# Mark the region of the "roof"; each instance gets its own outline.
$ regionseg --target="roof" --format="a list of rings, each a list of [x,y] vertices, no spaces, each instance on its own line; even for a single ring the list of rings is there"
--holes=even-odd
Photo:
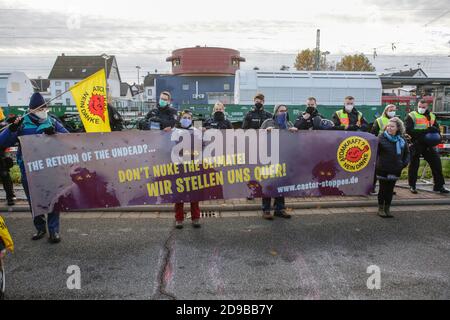
[[[50,73],[48,79],[83,79],[93,74],[101,69],[105,67],[105,59],[100,56],[68,56],[64,55],[58,56]],[[107,62],[107,75],[108,79],[114,61],[116,56],[111,55]],[[119,78],[120,80],[120,73]]]
[[[50,85],[50,80],[48,79],[30,79],[33,86],[39,92],[46,92]]]
[[[145,76],[144,81],[144,87],[150,87],[155,86],[155,79],[157,75],[156,74],[150,75],[152,74],[149,74]]]
[[[402,71],[394,73],[388,74],[389,76],[396,77],[413,77],[417,74],[419,73],[421,77],[428,77],[424,71],[420,68],[416,69],[411,69],[406,71]]]
[[[128,92],[129,89],[130,91],[130,86],[129,84],[125,82],[121,82],[120,91],[120,96],[126,96]]]

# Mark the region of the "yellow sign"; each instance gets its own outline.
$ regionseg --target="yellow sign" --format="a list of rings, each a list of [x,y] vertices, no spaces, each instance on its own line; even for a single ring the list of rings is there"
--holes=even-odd
[[[107,107],[106,84],[105,70],[101,68],[101,70],[92,75],[70,88],[72,94],[76,103],[78,111],[86,132],[111,132]]]
[[[3,242],[4,242],[6,249],[7,249],[12,252],[14,251],[14,245],[13,241],[11,237],[4,221],[2,217],[0,215],[0,237]]]
[[[368,165],[371,158],[371,150],[369,142],[365,139],[357,136],[353,136],[346,139],[339,145],[337,153],[337,158],[340,165],[345,171],[351,172],[355,172],[359,171],[363,169]]]

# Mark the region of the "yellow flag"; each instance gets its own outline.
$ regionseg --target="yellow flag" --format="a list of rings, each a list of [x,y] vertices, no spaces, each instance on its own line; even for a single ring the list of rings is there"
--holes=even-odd
[[[111,132],[107,107],[106,82],[105,70],[101,68],[101,70],[92,75],[73,86],[70,89],[76,103],[78,111],[86,132]]]
[[[12,252],[14,251],[14,245],[13,241],[11,237],[4,221],[2,217],[0,215],[0,237],[3,242],[4,242],[6,249],[7,249]]]

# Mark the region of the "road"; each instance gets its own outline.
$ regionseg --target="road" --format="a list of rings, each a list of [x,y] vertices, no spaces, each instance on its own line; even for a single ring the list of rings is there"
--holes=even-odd
[[[6,218],[16,244],[16,253],[7,257],[7,291],[8,299],[450,299],[450,212],[414,212],[398,213],[394,219],[382,219],[371,213],[314,214],[296,215],[290,220],[277,219],[271,222],[256,217],[210,218],[204,219],[202,229],[194,229],[188,224],[183,230],[174,230],[172,219],[114,218],[62,218],[62,243],[53,246],[44,239],[37,242],[31,242],[31,221],[27,218]],[[70,265],[79,266],[81,274],[81,290],[68,290],[66,282],[70,275],[66,271]],[[380,289],[368,290],[367,279],[372,275],[366,272],[371,264],[380,268]]]

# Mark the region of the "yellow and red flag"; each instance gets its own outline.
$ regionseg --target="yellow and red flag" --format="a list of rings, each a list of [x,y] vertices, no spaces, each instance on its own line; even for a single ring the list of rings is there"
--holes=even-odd
[[[78,111],[86,132],[111,132],[111,131],[107,106],[106,81],[105,70],[101,68],[101,70],[81,81],[70,88],[72,94],[76,103]]]
[[[3,241],[6,248],[7,249],[12,252],[14,251],[14,244],[10,234],[2,217],[0,215],[0,237],[2,241]]]

